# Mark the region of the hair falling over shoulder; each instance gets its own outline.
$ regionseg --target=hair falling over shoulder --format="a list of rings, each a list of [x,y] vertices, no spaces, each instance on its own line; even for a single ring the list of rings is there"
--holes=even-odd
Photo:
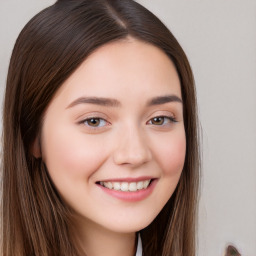
[[[76,0],[59,0],[53,5],[42,11],[29,21],[20,34],[14,47],[9,67],[5,96],[3,118],[3,135],[1,225],[2,238],[1,251],[1,256],[22,256],[83,255],[75,240],[72,230],[72,223],[73,213],[61,198],[55,188],[41,159],[34,157],[31,153],[31,148],[40,129],[46,109],[57,91],[63,83],[94,50],[107,43],[132,37],[156,46],[164,51],[174,64],[180,77],[187,144],[184,168],[178,185],[173,195],[155,220],[146,228],[140,232],[143,246],[143,256],[196,256],[196,223],[198,196],[200,159],[199,154],[198,131],[196,96],[192,71],[186,56],[176,39],[161,21],[149,11],[134,1],[130,0]]]

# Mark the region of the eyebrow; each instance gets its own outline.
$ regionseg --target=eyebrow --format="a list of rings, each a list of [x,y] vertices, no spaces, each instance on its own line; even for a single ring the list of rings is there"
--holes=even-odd
[[[93,104],[103,106],[116,107],[120,107],[121,105],[121,104],[118,100],[109,98],[93,97],[81,97],[77,99],[70,104],[69,104],[67,108],[70,108],[77,105],[82,104]]]
[[[175,95],[167,95],[165,96],[161,96],[152,98],[152,99],[147,102],[147,106],[161,105],[162,104],[173,102],[183,103],[182,100],[182,99]]]
[[[119,107],[122,105],[121,104],[118,100],[110,98],[94,97],[81,97],[75,100],[66,107],[69,108],[73,107],[77,105],[84,104],[91,104],[103,106],[114,107]],[[167,95],[165,96],[161,96],[155,97],[149,100],[146,105],[147,106],[161,105],[166,103],[175,102],[182,103],[182,99],[175,95]]]

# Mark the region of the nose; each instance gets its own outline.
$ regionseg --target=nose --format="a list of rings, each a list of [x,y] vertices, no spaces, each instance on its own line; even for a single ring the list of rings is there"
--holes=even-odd
[[[139,131],[139,129],[132,128],[130,129],[126,129],[120,134],[118,142],[116,145],[115,149],[114,156],[113,156],[115,164],[120,165],[128,165],[132,167],[133,168],[135,168],[146,163],[151,160],[152,156],[145,134],[143,134],[143,131]]]

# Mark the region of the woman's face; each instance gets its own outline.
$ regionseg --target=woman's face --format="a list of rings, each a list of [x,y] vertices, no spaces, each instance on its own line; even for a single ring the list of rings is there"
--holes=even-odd
[[[82,64],[63,84],[48,107],[44,117],[42,132],[40,136],[42,158],[46,165],[53,182],[61,196],[75,211],[79,216],[82,225],[93,227],[102,228],[116,232],[132,232],[137,231],[149,225],[161,210],[173,193],[178,182],[183,168],[186,150],[186,142],[183,119],[183,111],[179,78],[172,62],[162,51],[151,45],[132,39],[107,44],[98,49],[85,60]]]

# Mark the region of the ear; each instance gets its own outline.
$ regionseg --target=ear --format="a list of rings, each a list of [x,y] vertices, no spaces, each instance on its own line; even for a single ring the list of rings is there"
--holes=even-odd
[[[32,142],[30,150],[31,154],[36,158],[40,158],[42,157],[41,148],[40,139],[38,135],[33,142]]]

